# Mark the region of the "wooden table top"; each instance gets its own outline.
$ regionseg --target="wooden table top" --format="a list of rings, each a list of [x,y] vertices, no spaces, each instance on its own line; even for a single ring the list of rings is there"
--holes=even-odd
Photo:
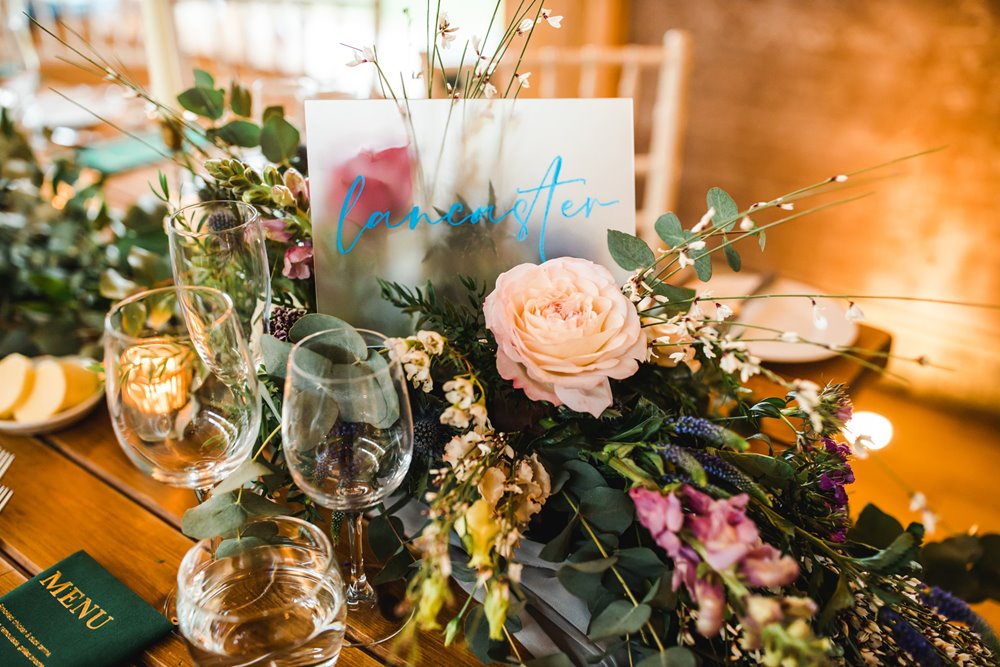
[[[162,609],[168,593],[174,588],[177,567],[193,541],[179,531],[183,511],[197,503],[193,492],[169,487],[148,478],[132,465],[118,446],[104,407],[100,406],[90,417],[65,431],[38,437],[0,436],[0,447],[16,455],[2,482],[15,492],[0,516],[0,596],[68,555],[83,549],[156,609]],[[476,665],[480,663],[461,644],[445,648],[439,634],[422,633],[420,639],[420,664]],[[172,635],[147,650],[135,664],[162,667],[194,665],[179,635]],[[371,667],[389,662],[390,649],[378,646],[364,649],[344,648],[338,664],[350,667]],[[348,635],[363,639],[367,629],[349,623]]]

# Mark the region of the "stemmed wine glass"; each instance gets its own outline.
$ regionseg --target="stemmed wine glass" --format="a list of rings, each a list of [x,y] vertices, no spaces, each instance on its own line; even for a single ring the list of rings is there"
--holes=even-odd
[[[219,290],[206,287],[167,287],[139,293],[115,304],[105,318],[105,348],[106,396],[114,431],[124,452],[138,468],[160,482],[204,492],[225,478],[248,458],[259,431],[261,402],[255,373],[231,299]]]
[[[267,331],[271,300],[270,273],[266,251],[265,238],[257,210],[252,206],[241,201],[220,200],[203,202],[180,208],[168,218],[167,229],[174,282],[178,285],[214,287],[229,295],[233,302],[255,365],[262,363],[261,335]]]
[[[245,524],[239,538],[211,538],[196,543],[182,560],[177,577],[177,608],[180,629],[197,664],[203,667],[243,667],[258,666],[331,667],[338,659],[344,636],[346,611],[343,584],[329,539],[320,528],[299,519],[288,517],[259,517]]]
[[[374,644],[396,635],[403,625],[380,614],[376,593],[366,576],[362,551],[363,511],[379,504],[397,489],[406,474],[412,457],[413,426],[405,379],[398,359],[390,358],[385,336],[371,331],[342,328],[317,332],[302,339],[291,351],[288,362],[282,413],[283,450],[294,482],[320,506],[348,514],[349,549],[351,558],[346,597],[350,618],[365,628]]]

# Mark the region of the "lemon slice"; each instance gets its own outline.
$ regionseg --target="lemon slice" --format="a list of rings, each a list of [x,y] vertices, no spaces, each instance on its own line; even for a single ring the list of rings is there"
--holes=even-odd
[[[0,419],[10,418],[14,410],[22,404],[31,393],[34,383],[35,373],[31,360],[23,355],[14,353],[4,357],[0,364]]]

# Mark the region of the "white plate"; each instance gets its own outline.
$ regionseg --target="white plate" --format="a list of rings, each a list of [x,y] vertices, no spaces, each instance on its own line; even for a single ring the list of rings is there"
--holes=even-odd
[[[858,338],[858,326],[846,318],[847,305],[840,300],[823,298],[816,298],[821,314],[826,320],[826,328],[818,328],[814,319],[812,301],[808,298],[774,298],[770,299],[754,299],[746,301],[733,332],[739,332],[738,323],[767,327],[778,330],[778,332],[749,328],[743,329],[745,339],[778,338],[780,332],[793,332],[803,339],[834,346],[851,346]],[[835,351],[816,345],[778,341],[748,341],[749,351],[763,361],[781,363],[805,363],[825,360],[837,356]],[[778,278],[761,292],[767,294],[822,294],[814,287],[789,279]]]
[[[98,384],[98,390],[84,401],[69,409],[59,413],[46,420],[35,422],[18,422],[11,420],[0,420],[0,433],[12,435],[37,435],[52,432],[64,428],[77,422],[87,415],[104,397],[103,382]],[[93,364],[93,359],[82,357],[65,357],[60,359],[83,365]]]

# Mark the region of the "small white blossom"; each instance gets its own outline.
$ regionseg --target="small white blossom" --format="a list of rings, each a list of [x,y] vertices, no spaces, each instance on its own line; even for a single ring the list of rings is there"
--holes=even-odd
[[[816,329],[821,330],[826,330],[829,324],[828,320],[823,312],[824,309],[819,305],[815,299],[812,299],[812,313],[813,323]]]
[[[443,385],[446,400],[452,405],[462,410],[468,410],[475,400],[475,387],[470,379],[463,377],[456,377]]]
[[[742,219],[739,224],[739,228],[743,231],[751,231],[754,227],[754,223],[750,218],[745,216]]]
[[[483,93],[486,98],[489,99],[493,98],[497,93],[497,89],[491,82],[487,81],[483,88]]]
[[[519,36],[531,31],[531,30],[535,23],[531,18],[526,18],[521,21],[516,31]]]
[[[806,416],[810,424],[816,432],[822,432],[823,428],[822,415],[817,411],[820,401],[820,389],[817,384],[808,380],[796,380],[794,387],[795,395],[799,408]]]
[[[354,59],[348,62],[346,66],[353,67],[367,63],[374,62],[376,58],[373,48],[365,46],[360,49],[352,47],[354,51]]]
[[[678,253],[678,264],[681,269],[685,268],[694,264],[694,261],[681,249]]]
[[[443,411],[440,417],[440,422],[445,425],[454,427],[461,430],[468,429],[470,422],[470,416],[468,412],[454,406],[450,406]]]
[[[710,207],[706,213],[700,218],[699,222],[694,225],[691,230],[694,233],[699,233],[705,229],[710,223],[716,212],[714,207]]]
[[[694,241],[690,242],[687,246],[689,250],[695,251],[704,249],[706,246],[706,242],[702,240]]]
[[[790,331],[782,332],[779,337],[782,341],[790,343],[797,343],[801,340],[799,336],[796,332]]]
[[[441,12],[439,16],[438,30],[441,40],[441,46],[446,49],[450,47],[451,42],[455,41],[456,37],[455,33],[459,30],[457,27],[450,24],[449,18],[447,12]]]
[[[917,491],[911,495],[909,509],[912,512],[921,511],[927,509],[926,496],[921,492]]]
[[[848,309],[846,315],[847,320],[854,322],[859,321],[865,320],[865,316],[863,312],[857,305],[857,304],[851,301]]]
[[[525,89],[530,88],[530,83],[529,79],[531,76],[531,71],[519,74],[515,74],[515,77],[520,87],[525,88]]]
[[[839,183],[845,182],[848,180],[848,176],[843,174],[839,174],[839,175],[834,176],[832,180]]]
[[[561,23],[563,16],[551,16],[551,10],[547,8],[543,8],[539,19],[537,20],[540,22],[544,20],[552,27],[557,29],[561,27]]]
[[[474,428],[477,432],[484,433],[492,431],[492,426],[488,418],[487,410],[482,403],[476,403],[469,407],[468,412],[474,424]]]
[[[783,210],[790,211],[794,210],[794,204],[792,203],[782,203],[778,205],[778,209],[779,208]]]
[[[730,352],[723,355],[720,359],[719,365],[721,369],[728,374],[732,374],[738,371],[740,366],[740,362],[737,356],[734,353]]]
[[[416,337],[430,355],[437,356],[443,352],[445,341],[441,334],[431,331],[422,330],[417,332]]]
[[[688,317],[695,319],[700,319],[704,318],[704,311],[700,304],[700,299],[695,299],[690,308],[688,312]]]
[[[716,308],[715,317],[716,321],[721,322],[725,320],[733,315],[733,311],[728,305],[720,303],[715,303]]]

